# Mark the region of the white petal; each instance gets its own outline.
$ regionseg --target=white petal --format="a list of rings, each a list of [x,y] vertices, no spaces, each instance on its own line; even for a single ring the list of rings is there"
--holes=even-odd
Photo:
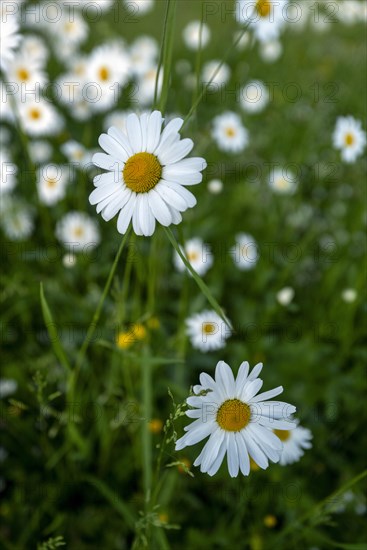
[[[198,184],[202,182],[203,176],[200,172],[195,172],[187,174],[178,174],[173,171],[168,171],[167,169],[170,165],[168,167],[164,167],[162,173],[162,178],[167,181],[171,181],[184,186],[194,185]]]
[[[246,384],[245,384],[244,388],[242,392],[242,400],[246,402],[250,401],[253,397],[255,395],[256,395],[261,388],[264,382],[260,379],[256,379]]]
[[[164,149],[158,156],[159,161],[163,165],[174,163],[182,159],[190,153],[194,145],[193,141],[189,138],[185,138],[171,147]]]
[[[114,197],[111,197],[111,202],[104,208],[102,212],[102,216],[105,221],[110,221],[123,207],[127,202],[132,192],[128,189],[123,189],[116,193]]]
[[[237,376],[236,381],[236,394],[238,397],[241,393],[244,385],[246,383],[249,370],[249,364],[246,360],[245,362],[241,363]]]
[[[188,206],[189,207],[193,207],[196,205],[197,201],[194,195],[184,187],[181,185],[170,181],[164,180],[164,184],[172,189],[183,198]]]
[[[169,210],[172,218],[172,223],[176,225],[182,222],[182,217],[179,211],[178,211],[174,208],[172,206],[168,205]]]
[[[220,446],[217,457],[216,458],[210,467],[207,471],[208,475],[212,476],[216,474],[222,463],[226,452],[227,450],[227,438],[225,433],[225,437]]]
[[[238,476],[239,468],[239,461],[238,450],[236,442],[235,434],[233,433],[228,434],[227,459],[227,462],[230,476],[233,478]]]
[[[132,193],[128,201],[125,205],[120,212],[117,223],[117,229],[121,234],[125,234],[130,223],[133,213],[136,202],[136,193]]]
[[[283,388],[284,387],[280,386],[278,387],[273,389],[266,392],[264,392],[255,396],[252,400],[253,402],[264,401],[268,399],[271,399],[276,396],[282,393],[283,392]]]
[[[295,428],[296,427],[296,423],[283,420],[274,419],[270,418],[271,419],[261,416],[258,419],[258,423],[261,425],[271,429],[290,430]]]
[[[256,379],[260,373],[263,367],[263,365],[262,363],[258,363],[253,369],[249,375],[248,378],[248,380],[252,381]]]
[[[162,150],[166,143],[170,142],[170,143],[174,140],[181,138],[178,133],[183,123],[183,120],[179,118],[175,118],[168,123],[164,129],[161,135],[160,141],[158,147],[155,152],[156,155],[158,155],[158,151]]]
[[[214,426],[212,422],[209,422],[204,424],[192,431],[188,432],[176,442],[175,449],[180,450],[185,447],[193,445],[206,438],[212,431]]]
[[[203,170],[207,167],[207,163],[204,158],[198,157],[190,157],[177,162],[173,164],[169,164],[165,169],[169,170],[170,172],[179,174],[183,175],[197,172],[201,172]]]
[[[174,208],[179,211],[183,211],[187,210],[188,206],[185,200],[175,191],[165,184],[164,180],[161,180],[154,189],[166,203]]]
[[[121,189],[121,184],[119,183],[117,184],[108,184],[101,186],[97,187],[90,195],[89,197],[89,201],[91,205],[94,205],[105,199]]]
[[[217,457],[221,445],[223,441],[225,436],[225,432],[218,428],[211,435],[204,448],[204,453],[201,462],[201,471],[206,473],[211,466]]]
[[[124,164],[120,160],[113,157],[104,153],[95,153],[92,158],[92,162],[97,166],[104,169],[114,172],[123,171]]]
[[[279,401],[265,401],[255,402],[252,399],[251,406],[252,411],[254,417],[261,415],[268,418],[273,418],[277,419],[290,418],[290,416],[296,412],[296,407],[285,402]]]
[[[108,135],[112,136],[124,149],[128,155],[129,157],[133,155],[134,154],[127,137],[122,131],[114,127],[112,127],[107,131]]]
[[[150,153],[153,153],[157,147],[160,139],[162,123],[163,121],[161,113],[159,111],[155,111],[150,115],[148,123],[147,140],[147,146],[146,150]]]
[[[235,387],[235,383],[233,373],[231,369],[228,364],[223,361],[219,361],[216,367],[215,372],[215,379],[217,383],[223,390],[223,392],[227,399],[233,398],[234,394]]]
[[[134,112],[127,117],[126,122],[126,126],[128,138],[132,149],[135,154],[141,152],[142,141],[141,128],[139,118]]]
[[[140,117],[141,134],[142,136],[141,151],[146,153],[147,149],[148,135],[148,130],[149,116],[147,113],[143,113]]]
[[[239,458],[239,463],[240,469],[242,474],[246,476],[249,475],[250,469],[250,464],[248,452],[244,437],[243,437],[241,432],[235,433],[238,450]]]
[[[101,134],[99,138],[99,143],[102,149],[108,154],[124,162],[128,159],[128,154],[124,148],[111,136],[106,134]]]
[[[134,232],[139,236],[142,236],[143,234],[142,228],[140,222],[140,215],[139,215],[141,200],[141,194],[137,194],[135,207],[134,210],[132,218]]]
[[[241,432],[241,433],[244,438],[248,451],[250,455],[255,462],[260,468],[265,469],[267,468],[269,464],[266,456],[253,439],[246,429]]]
[[[151,210],[153,215],[158,221],[160,223],[164,226],[169,226],[172,222],[172,217],[169,209],[164,200],[160,196],[154,188],[148,194],[148,199]]]
[[[99,174],[98,175],[94,177],[93,183],[95,187],[105,185],[109,183],[111,184],[116,183],[121,180],[121,179],[120,175],[115,172],[109,172],[105,173]]]

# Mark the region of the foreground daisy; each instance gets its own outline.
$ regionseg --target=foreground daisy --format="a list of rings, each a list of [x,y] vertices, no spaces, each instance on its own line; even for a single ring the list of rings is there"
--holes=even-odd
[[[298,461],[304,454],[304,449],[309,449],[313,446],[311,442],[312,436],[311,431],[298,425],[298,421],[296,421],[296,428],[292,430],[285,430],[275,429],[274,432],[277,437],[283,442],[283,447],[279,463],[283,465],[291,464]]]
[[[231,332],[225,323],[215,311],[211,310],[208,310],[192,316],[186,320],[187,332],[193,347],[204,352],[220,349],[225,347],[227,339],[231,336]]]
[[[206,168],[206,161],[201,158],[185,158],[194,146],[192,139],[181,139],[179,131],[183,123],[183,119],[177,118],[170,121],[162,131],[163,118],[159,110],[149,114],[145,113],[139,116],[132,114],[126,118],[126,133],[113,127],[108,130],[108,134],[102,134],[99,139],[99,143],[106,153],[98,153],[93,156],[94,165],[109,171],[94,178],[95,189],[89,197],[90,203],[97,206],[97,211],[107,221],[111,220],[118,212],[117,229],[122,234],[126,233],[131,220],[135,234],[149,236],[154,233],[156,220],[164,226],[181,223],[181,213],[196,205],[196,198],[185,187],[200,183],[202,179],[201,171]]]
[[[186,411],[186,415],[196,420],[185,428],[186,434],[177,441],[175,447],[177,451],[197,443],[210,436],[193,465],[200,466],[201,472],[205,472],[212,476],[218,471],[226,454],[229,473],[231,477],[236,477],[240,470],[243,475],[250,475],[250,457],[261,469],[266,469],[270,461],[279,462],[283,446],[281,440],[271,430],[293,430],[297,425],[289,418],[296,409],[293,405],[279,401],[268,401],[283,392],[283,386],[258,394],[263,384],[262,380],[258,378],[262,368],[262,363],[255,366],[249,375],[249,362],[242,362],[235,380],[231,369],[225,362],[219,361],[216,367],[214,379],[206,373],[200,374],[200,385],[194,386],[195,395],[188,398],[186,403],[194,408]]]
[[[361,126],[361,122],[350,116],[345,117],[339,117],[337,120],[333,136],[333,144],[335,148],[341,151],[342,160],[348,163],[353,163],[363,152],[366,145],[366,132],[364,132]]]

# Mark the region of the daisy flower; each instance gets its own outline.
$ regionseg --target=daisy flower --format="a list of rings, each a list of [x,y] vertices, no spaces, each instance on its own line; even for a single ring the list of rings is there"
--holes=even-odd
[[[29,206],[17,199],[11,199],[5,200],[1,199],[1,225],[6,236],[13,241],[19,241],[27,239],[32,234],[34,227],[33,213]]]
[[[48,79],[46,74],[43,70],[44,63],[41,59],[30,56],[29,53],[23,53],[23,51],[15,56],[7,72],[7,77],[10,82],[20,85],[26,85],[34,88],[43,86],[47,83]]]
[[[203,242],[201,238],[193,238],[186,242],[182,251],[195,271],[201,276],[204,276],[213,264],[213,256],[208,245]],[[181,272],[188,271],[184,263],[176,251],[174,254],[174,263],[177,270]]]
[[[9,396],[14,394],[17,390],[18,386],[18,383],[13,379],[7,379],[3,378],[1,379],[0,380],[0,398],[2,399]]]
[[[63,120],[54,107],[48,102],[42,99],[38,101],[32,98],[25,102],[21,102],[19,105],[19,112],[21,124],[26,133],[32,136],[54,136],[60,132],[64,124]]]
[[[63,217],[58,223],[56,229],[56,236],[64,245],[66,247],[75,252],[80,252],[90,250],[98,245],[100,241],[100,236],[98,227],[95,221],[86,214],[81,212],[73,211]]]
[[[297,185],[297,179],[295,175],[290,171],[286,169],[278,168],[274,168],[270,173],[268,182],[271,189],[275,192],[279,194],[292,194],[296,191]]]
[[[231,477],[237,477],[240,471],[246,477],[250,472],[250,457],[261,469],[267,469],[269,461],[276,462],[280,460],[283,445],[281,441],[271,430],[293,430],[297,425],[289,418],[297,409],[291,404],[271,400],[283,392],[283,386],[258,394],[264,382],[258,376],[263,368],[261,363],[255,366],[249,375],[249,362],[242,362],[236,380],[231,369],[224,361],[219,361],[216,367],[214,379],[206,373],[200,373],[200,384],[193,388],[195,395],[189,397],[186,401],[189,406],[193,408],[186,411],[186,415],[196,420],[185,428],[186,434],[175,442],[176,451],[195,444],[210,436],[194,463],[201,471],[212,476],[218,471],[226,454],[229,473]]]
[[[361,122],[351,116],[339,117],[337,120],[335,129],[333,135],[333,144],[335,148],[341,151],[342,160],[347,163],[351,163],[355,162],[357,158],[361,156],[366,145],[366,133],[362,128]]]
[[[47,27],[49,31],[51,31],[56,38],[58,46],[62,46],[66,43],[67,45],[72,47],[73,51],[78,46],[85,41],[88,36],[89,28],[82,15],[74,10],[72,14],[68,10],[64,10],[62,16],[52,25]]]
[[[243,151],[247,145],[249,140],[247,129],[242,124],[240,116],[233,112],[228,111],[214,118],[213,123],[212,136],[220,150],[231,153],[238,153]]]
[[[279,40],[275,39],[276,40],[271,40],[261,43],[260,48],[260,55],[264,61],[268,63],[272,63],[278,60],[282,54],[283,50],[282,44]]]
[[[74,140],[70,140],[61,146],[61,150],[66,157],[70,163],[72,163],[80,168],[87,166],[91,163],[92,159],[92,153],[88,151],[84,146]]]
[[[209,181],[207,186],[210,193],[215,194],[219,194],[222,192],[223,188],[223,182],[219,179],[213,179]]]
[[[232,248],[231,253],[235,264],[240,270],[245,271],[252,269],[256,266],[259,258],[259,252],[257,243],[253,236],[246,233],[241,233],[236,236],[236,245]]]
[[[203,158],[185,158],[194,146],[192,139],[181,139],[179,131],[183,123],[183,119],[177,118],[170,121],[162,131],[163,118],[158,110],[150,114],[146,113],[139,116],[132,114],[127,117],[125,133],[113,127],[109,129],[107,134],[102,134],[99,139],[100,145],[106,153],[98,153],[93,156],[94,165],[109,171],[94,178],[95,189],[88,198],[92,205],[97,205],[97,210],[107,222],[119,213],[116,227],[121,234],[125,234],[131,221],[136,235],[150,236],[154,233],[156,220],[164,226],[181,223],[181,213],[196,205],[196,198],[186,189],[186,185],[195,185],[202,181],[201,171],[207,167]]]
[[[155,39],[149,36],[139,36],[130,47],[130,51],[131,69],[134,74],[139,75],[143,75],[156,64],[159,52],[159,48]]]
[[[208,43],[210,39],[211,35],[209,27],[203,22],[202,26],[200,21],[192,21],[184,28],[183,33],[183,38],[186,45],[188,49],[194,50],[198,50],[200,45],[200,33],[201,35],[201,47],[204,48]]]
[[[251,114],[254,113],[259,113],[263,111],[269,102],[269,93],[264,83],[258,80],[255,80],[248,83],[241,91],[240,98],[240,102],[242,107],[244,111]]]
[[[224,348],[226,344],[226,340],[231,336],[231,332],[227,325],[215,311],[211,310],[207,310],[197,314],[193,315],[186,320],[186,332],[189,337],[193,347],[203,352],[211,351]]]
[[[37,180],[37,189],[40,202],[46,205],[51,206],[63,199],[66,193],[66,188],[68,181],[68,172],[65,166],[62,166],[54,164],[49,164],[42,166],[38,169]]]
[[[27,35],[23,37],[21,45],[21,51],[22,55],[28,55],[33,59],[39,61],[40,67],[44,67],[48,59],[49,55],[49,50],[46,45],[44,41],[40,36],[34,35]]]
[[[244,24],[248,24],[253,31],[256,38],[260,41],[266,41],[278,38],[285,23],[284,8],[288,5],[288,0],[239,0],[236,4],[236,18],[239,23]]]
[[[21,40],[21,36],[18,34],[19,26],[17,19],[13,16],[3,14],[0,18],[0,32],[1,36],[0,49],[0,70],[6,71],[10,66],[15,54],[15,51],[19,44]]]
[[[204,65],[202,73],[202,82],[206,83],[210,82],[212,78],[212,83],[220,85],[226,84],[230,80],[231,72],[229,67],[225,62],[221,67],[213,79],[214,74],[215,74],[220,63],[220,61],[214,60],[206,63]]]
[[[279,304],[283,306],[288,306],[292,301],[294,297],[295,293],[294,289],[291,287],[284,287],[276,294],[276,298]]]
[[[125,3],[128,7],[130,4],[130,11],[131,9],[131,5],[133,5],[135,12],[134,10],[134,15],[140,14],[138,15],[140,15],[144,14],[148,12],[153,8],[154,4],[154,0],[133,0],[133,2],[130,0],[124,0]]]
[[[312,446],[311,440],[312,438],[312,434],[310,430],[299,426],[298,420],[296,422],[296,426],[293,430],[274,429],[273,432],[283,443],[283,448],[281,454],[279,463],[284,466],[284,465],[291,464],[300,460],[304,453],[304,449],[310,449]]]
[[[355,289],[351,288],[348,288],[343,290],[341,295],[344,302],[345,301],[347,303],[354,303],[357,298],[357,292]]]
[[[0,152],[0,196],[13,190],[16,184],[16,178],[18,170],[17,166],[11,161],[7,151],[3,148]]]
[[[30,141],[28,146],[29,148],[29,153],[32,160],[35,164],[39,164],[46,163],[50,160],[53,154],[53,149],[50,143],[44,140],[33,140],[35,141]]]

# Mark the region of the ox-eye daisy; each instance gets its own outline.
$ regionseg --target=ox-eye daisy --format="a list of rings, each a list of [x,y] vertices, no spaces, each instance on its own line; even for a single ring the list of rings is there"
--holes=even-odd
[[[236,4],[236,18],[238,22],[248,24],[253,30],[255,37],[262,42],[278,38],[279,35],[286,22],[286,7],[289,0],[239,0]]]
[[[242,124],[240,116],[233,112],[228,111],[215,117],[213,123],[212,136],[220,150],[231,153],[237,153],[242,152],[247,145],[249,140],[247,129]]]
[[[132,114],[126,118],[126,133],[113,127],[108,130],[108,134],[102,134],[99,139],[99,143],[106,153],[96,153],[93,158],[94,165],[109,171],[94,178],[95,189],[91,194],[89,200],[92,205],[97,205],[97,213],[101,212],[104,219],[109,222],[118,212],[117,227],[119,232],[125,235],[131,220],[135,234],[149,236],[154,233],[156,220],[163,225],[177,224],[182,220],[181,213],[196,204],[196,199],[184,186],[197,184],[202,181],[201,171],[207,166],[203,158],[192,158],[184,159],[190,152],[194,145],[191,139],[181,139],[179,132],[184,120],[177,118],[171,120],[162,131],[163,118],[158,110],[150,114],[144,113],[139,116]]]
[[[231,331],[219,315],[213,310],[207,310],[189,317],[186,321],[187,333],[193,347],[204,352],[220,349],[225,347],[226,341],[231,335]]]
[[[366,132],[364,132],[361,126],[361,122],[350,116],[345,117],[339,117],[337,120],[333,136],[333,144],[335,148],[341,151],[342,160],[348,163],[353,163],[363,152],[366,145]]]
[[[296,420],[296,428],[292,430],[287,430],[275,429],[274,432],[277,437],[283,442],[283,447],[279,463],[283,465],[291,464],[300,460],[304,453],[304,449],[309,449],[313,446],[311,442],[312,434],[309,429],[301,427]]]
[[[226,453],[230,477],[236,477],[240,470],[243,475],[250,475],[250,458],[264,470],[268,467],[270,461],[279,462],[283,446],[281,441],[271,430],[291,430],[297,426],[290,418],[297,408],[285,402],[270,400],[283,392],[283,386],[258,394],[264,382],[258,376],[262,368],[262,363],[255,366],[249,375],[249,362],[242,362],[235,380],[231,369],[225,362],[219,361],[216,367],[214,379],[206,373],[200,374],[200,385],[194,386],[195,395],[187,398],[187,404],[194,408],[186,411],[186,415],[196,420],[185,428],[186,434],[176,442],[176,451],[197,443],[210,436],[193,465],[200,466],[200,470],[212,476],[218,471]]]
[[[201,276],[205,275],[212,265],[213,263],[213,255],[210,249],[210,247],[199,238],[192,238],[185,243],[183,251],[194,270]],[[178,271],[183,272],[187,270],[184,263],[178,253],[174,252],[174,264]]]
[[[63,243],[65,247],[70,249],[70,252],[88,252],[97,246],[100,241],[100,236],[98,227],[96,222],[85,213],[76,211],[72,211],[67,214],[57,223],[56,232],[57,238]]]

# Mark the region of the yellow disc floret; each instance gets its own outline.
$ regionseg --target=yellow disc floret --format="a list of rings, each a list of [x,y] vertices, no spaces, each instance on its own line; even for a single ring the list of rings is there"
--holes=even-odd
[[[290,435],[290,431],[288,430],[284,430],[274,429],[273,431],[278,438],[282,441],[286,441],[289,439]]]
[[[271,8],[271,4],[270,0],[257,0],[256,6],[256,10],[258,14],[262,17],[266,17],[270,14]]]
[[[123,174],[124,182],[128,188],[137,193],[146,193],[155,187],[161,178],[162,172],[162,168],[156,156],[150,153],[142,152],[143,153],[138,153],[129,158],[124,167]]]
[[[237,399],[231,399],[224,402],[220,407],[217,413],[217,417],[216,418],[217,422],[222,429],[227,431],[236,432],[241,430],[247,426],[250,421],[251,415],[250,407],[245,403]]]

